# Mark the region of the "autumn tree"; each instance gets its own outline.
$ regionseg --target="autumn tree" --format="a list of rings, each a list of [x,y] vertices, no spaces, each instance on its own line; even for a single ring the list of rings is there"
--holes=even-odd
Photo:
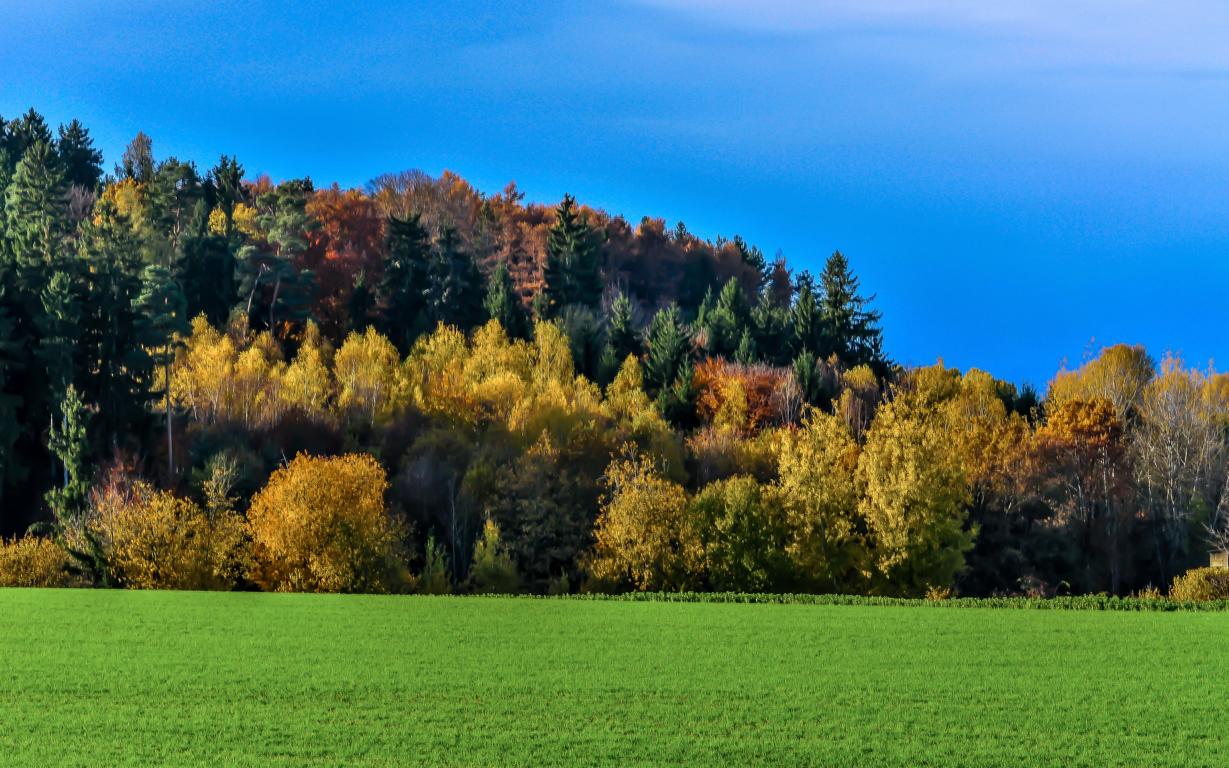
[[[384,495],[388,485],[383,467],[370,455],[352,454],[333,458],[300,455],[273,474],[266,486],[253,499],[248,516],[253,545],[252,580],[264,589],[272,591],[355,592],[386,592],[399,590],[405,579],[405,567],[400,552],[400,526],[385,512]]]

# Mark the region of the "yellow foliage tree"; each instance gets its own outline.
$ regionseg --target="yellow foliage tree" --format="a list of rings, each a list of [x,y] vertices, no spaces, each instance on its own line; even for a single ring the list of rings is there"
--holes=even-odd
[[[372,424],[393,414],[400,406],[400,358],[394,345],[370,326],[363,334],[351,333],[335,355],[334,370],[339,390],[338,405],[342,412]]]
[[[282,408],[286,410],[295,410],[319,421],[326,420],[330,413],[329,409],[333,396],[334,384],[330,368],[331,356],[327,343],[322,339],[317,324],[309,322],[299,349],[290,365],[284,371],[279,392]]]
[[[606,471],[606,488],[595,530],[595,545],[585,567],[594,585],[607,588],[631,587],[638,590],[682,590],[698,588],[702,580],[704,551],[699,529],[690,514],[687,496],[682,486],[665,479],[646,461],[638,457],[615,459]]]
[[[276,471],[253,500],[248,515],[253,544],[252,580],[269,591],[386,592],[398,590],[408,581],[400,550],[401,528],[385,511],[384,496],[388,483],[382,466],[368,454],[353,454],[336,457],[316,457],[300,454],[288,465]]]
[[[803,589],[820,592],[856,592],[865,586],[870,568],[864,526],[858,507],[859,496],[856,478],[859,449],[847,427],[839,417],[812,408],[808,413],[801,428],[782,439],[778,461],[778,480],[770,487],[770,494],[784,511],[789,536],[786,550]]]
[[[84,526],[100,544],[110,577],[115,584],[134,589],[226,590],[235,587],[247,566],[246,535],[242,518],[234,513],[208,515],[196,503],[153,488],[141,481],[128,486],[111,486],[93,495]]]
[[[871,535],[876,569],[885,579],[883,590],[920,597],[930,588],[948,588],[964,563],[964,553],[971,547],[973,536],[964,527],[968,494],[965,477],[942,422],[934,410],[908,396],[902,396],[880,407],[868,432],[856,471],[863,490],[859,511],[866,520]]]

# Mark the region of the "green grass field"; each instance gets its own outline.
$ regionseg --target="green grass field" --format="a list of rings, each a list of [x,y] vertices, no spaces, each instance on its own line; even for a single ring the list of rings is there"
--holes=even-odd
[[[1134,613],[782,605],[679,604],[516,599],[0,590],[0,764],[6,766],[303,765],[883,765],[1224,766],[1229,758],[1229,613]]]

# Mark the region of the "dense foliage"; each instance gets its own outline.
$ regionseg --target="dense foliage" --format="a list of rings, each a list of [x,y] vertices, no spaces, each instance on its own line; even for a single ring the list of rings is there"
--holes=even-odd
[[[399,173],[376,178],[364,189],[318,188],[309,180],[248,179],[236,158],[223,156],[207,173],[174,158],[156,160],[151,139],[139,133],[110,175],[79,122],[53,131],[32,111],[0,127],[0,535],[44,535],[5,546],[13,583],[53,583],[60,579],[134,587],[357,591],[727,590],[745,592],[836,592],[889,596],[1123,594],[1170,582],[1229,542],[1229,377],[1120,345],[1055,376],[1043,398],[977,370],[897,367],[884,356],[880,317],[843,253],[833,253],[815,277],[735,237],[705,240],[656,218],[633,224],[565,197],[557,207],[526,203],[514,185],[487,196],[454,174]]]

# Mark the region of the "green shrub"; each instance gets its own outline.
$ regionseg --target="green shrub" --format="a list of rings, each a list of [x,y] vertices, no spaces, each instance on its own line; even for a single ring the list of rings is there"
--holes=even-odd
[[[1220,600],[1229,600],[1229,569],[1205,567],[1193,569],[1175,578],[1170,590],[1171,600],[1198,602]]]

